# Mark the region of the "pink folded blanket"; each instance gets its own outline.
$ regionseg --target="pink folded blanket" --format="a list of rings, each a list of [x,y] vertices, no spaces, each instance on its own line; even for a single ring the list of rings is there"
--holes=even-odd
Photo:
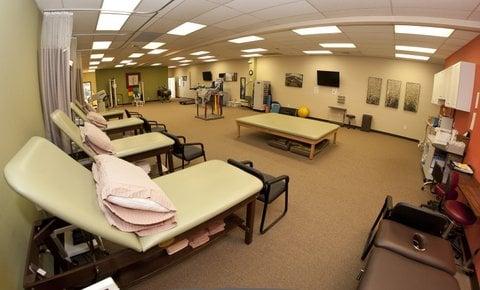
[[[87,120],[96,126],[102,129],[108,128],[107,127],[107,122],[105,118],[101,115],[95,112],[91,111],[90,110],[87,114]]]
[[[225,223],[221,220],[217,221],[215,221],[209,224],[208,228],[207,229],[209,236],[215,235],[216,234],[225,230]]]
[[[168,255],[172,255],[180,251],[185,248],[189,245],[189,243],[188,239],[183,239],[167,247],[166,250]]]
[[[189,245],[193,248],[199,247],[200,246],[208,242],[209,240],[208,230],[202,230],[194,234],[190,237],[188,238],[189,242]]]

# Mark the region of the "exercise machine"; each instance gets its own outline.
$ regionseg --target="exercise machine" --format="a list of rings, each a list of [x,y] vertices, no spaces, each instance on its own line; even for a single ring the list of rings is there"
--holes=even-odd
[[[143,106],[145,102],[144,91],[144,82],[140,82],[138,86],[133,88],[132,93],[133,91],[133,105],[138,107],[139,106]]]
[[[213,82],[211,88],[206,88],[199,85],[196,89],[197,94],[196,103],[196,107],[197,111],[195,117],[204,120],[212,120],[219,119],[223,118],[223,99],[224,95],[223,88],[223,79],[218,79]],[[199,110],[202,105],[204,108],[204,112],[203,117],[200,113]],[[209,114],[207,113],[209,104],[211,107],[211,113]]]
[[[114,78],[112,78],[108,80],[109,94],[108,102],[106,106],[106,107],[111,108],[113,108],[117,106],[118,105],[117,92],[117,88],[116,79]]]

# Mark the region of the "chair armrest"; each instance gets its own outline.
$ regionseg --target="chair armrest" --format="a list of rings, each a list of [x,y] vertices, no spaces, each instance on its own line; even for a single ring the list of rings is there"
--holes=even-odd
[[[182,139],[184,144],[186,143],[186,137],[179,135],[175,137],[178,137],[176,138]]]
[[[143,117],[143,115],[137,112],[129,112],[131,116],[142,117]]]
[[[151,125],[152,125],[156,127],[161,127],[166,131],[167,131],[166,126],[167,125],[151,120],[153,121],[148,120],[150,121],[146,121]]]
[[[245,161],[241,161],[239,162],[245,165],[247,165],[253,168],[253,162],[249,160],[243,160]]]
[[[283,181],[288,185],[289,181],[289,176],[285,175],[280,175],[282,176],[279,176],[271,180],[266,181],[265,183],[270,186],[274,184],[275,183]]]

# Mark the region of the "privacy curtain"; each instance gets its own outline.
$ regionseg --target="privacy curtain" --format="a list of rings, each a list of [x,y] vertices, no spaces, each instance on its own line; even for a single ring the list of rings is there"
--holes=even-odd
[[[69,61],[73,26],[73,14],[69,12],[45,12],[43,16],[40,51],[40,79],[42,99],[42,105],[46,136],[49,139],[58,146],[68,152],[70,151],[70,146],[69,142],[60,132],[50,118],[50,114],[57,109],[59,109],[70,115],[70,110],[69,105],[72,99],[71,81],[71,77]]]

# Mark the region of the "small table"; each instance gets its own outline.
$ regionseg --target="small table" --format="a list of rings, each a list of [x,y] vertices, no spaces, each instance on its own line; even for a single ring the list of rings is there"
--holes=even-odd
[[[343,115],[342,118],[342,125],[345,124],[345,120],[347,109],[343,107],[333,106],[328,106],[330,109],[338,111],[341,111]]]

